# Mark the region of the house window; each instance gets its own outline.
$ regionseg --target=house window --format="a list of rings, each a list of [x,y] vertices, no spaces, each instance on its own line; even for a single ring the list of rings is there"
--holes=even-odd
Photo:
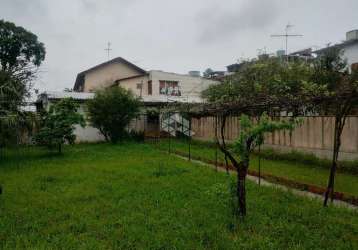
[[[148,81],[148,95],[152,95],[152,81],[150,81],[152,80]]]
[[[142,84],[141,83],[137,83],[137,89],[142,89]]]
[[[162,95],[177,96],[181,96],[181,92],[179,88],[179,83],[176,81],[168,81],[162,80],[158,82],[160,82],[159,89],[159,93]]]

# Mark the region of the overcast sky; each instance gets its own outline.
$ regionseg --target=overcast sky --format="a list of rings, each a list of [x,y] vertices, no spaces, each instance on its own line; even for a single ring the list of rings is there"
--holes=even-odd
[[[67,87],[72,89],[77,73],[107,60],[106,47],[109,40],[112,45],[111,58],[120,56],[147,70],[155,69],[186,74],[190,70],[204,70],[209,67],[215,70],[224,70],[226,66],[242,58],[251,58],[256,56],[259,50],[265,47],[268,53],[284,48],[284,40],[279,38],[271,38],[270,35],[283,33],[287,22],[294,25],[290,32],[305,35],[301,38],[289,39],[289,52],[313,46],[323,47],[330,42],[335,43],[345,39],[345,31],[358,29],[358,0],[209,0],[64,0],[0,0],[0,18],[24,27],[37,35],[40,41],[45,44],[47,52],[36,87],[42,90],[62,90]]]

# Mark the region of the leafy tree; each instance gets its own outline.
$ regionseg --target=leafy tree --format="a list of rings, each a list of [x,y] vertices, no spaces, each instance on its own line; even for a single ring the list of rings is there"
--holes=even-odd
[[[26,113],[21,111],[20,108],[27,96],[28,98],[30,89],[38,68],[41,64],[45,57],[45,49],[43,44],[38,41],[36,35],[10,22],[0,20],[0,128],[0,144],[4,144],[5,140],[19,132],[15,124],[22,126],[25,122],[29,118]]]
[[[270,119],[266,113],[261,114],[258,118],[256,123],[246,115],[241,115],[240,120],[240,132],[238,138],[234,142],[234,149],[229,149],[226,144],[224,137],[224,133],[221,133],[221,141],[217,138],[217,143],[220,149],[231,162],[237,172],[237,188],[238,214],[242,216],[246,216],[246,189],[245,184],[250,162],[250,156],[253,151],[264,143],[264,137],[265,133],[270,133],[281,130],[292,130],[299,124],[300,120],[296,119],[290,119],[274,121]],[[222,129],[225,125],[226,117],[224,115],[222,122]]]
[[[0,133],[0,147],[11,142],[15,140],[16,131],[14,130],[20,119],[23,118],[22,114],[24,114],[18,110],[18,105],[22,103],[23,96],[25,91],[23,84],[16,79],[12,77],[10,73],[5,71],[0,70]]]
[[[358,70],[353,68],[350,73],[346,61],[342,57],[342,50],[335,48],[329,48],[314,61],[314,70],[315,68],[314,79],[315,83],[309,91],[315,96],[316,96],[323,100],[313,104],[317,111],[320,112],[335,116],[335,124],[334,129],[332,166],[331,166],[327,189],[325,193],[324,206],[327,206],[329,195],[333,201],[334,195],[334,189],[335,175],[338,165],[338,158],[341,145],[341,135],[344,128],[347,116],[351,113],[352,109],[358,102]]]
[[[243,216],[246,214],[246,201],[245,182],[249,163],[250,155],[254,149],[262,144],[265,133],[286,129],[290,130],[299,124],[298,120],[293,117],[303,113],[306,108],[303,104],[306,97],[305,91],[307,84],[309,87],[312,76],[312,68],[303,62],[298,61],[294,62],[284,63],[276,59],[266,59],[261,61],[247,63],[234,75],[222,84],[213,85],[203,92],[203,97],[215,105],[216,115],[221,116],[221,129],[216,138],[218,146],[237,171],[237,190],[239,214]],[[225,131],[226,118],[233,113],[239,113],[243,113],[240,120],[240,133],[239,137],[235,139],[235,145],[234,150],[230,149],[226,144],[224,135]],[[289,119],[276,121],[270,120],[268,116],[279,116],[281,109],[293,114]],[[252,120],[257,117],[255,124]]]
[[[74,135],[75,125],[81,125],[83,128],[85,125],[85,121],[82,115],[77,112],[79,105],[71,98],[66,98],[51,106],[48,112],[45,111],[42,117],[42,126],[39,131],[35,138],[36,142],[40,145],[45,145],[51,148],[58,146],[58,152],[62,154],[62,144],[66,143],[72,144],[75,142],[76,136]]]
[[[0,59],[1,69],[7,71],[18,72],[24,72],[28,74],[32,74],[32,66],[39,67],[45,57],[45,49],[43,43],[39,42],[36,35],[19,26],[17,26],[13,23],[0,20]],[[25,75],[24,75],[24,77],[30,77]]]
[[[140,102],[133,94],[132,92],[121,87],[115,87],[113,88],[109,88],[97,91],[94,98],[88,102],[88,106],[89,118],[93,126],[99,129],[99,130],[104,136],[106,140],[115,143],[123,139],[126,134],[126,128],[131,120],[135,118],[139,111]]]
[[[31,84],[36,72],[36,68],[40,66],[45,57],[45,49],[43,44],[38,41],[36,35],[12,23],[0,20],[0,147],[12,140],[19,131],[17,127],[32,124],[27,121],[32,117],[28,116],[26,112],[22,112],[19,108],[28,94]],[[1,185],[0,192],[1,194]]]

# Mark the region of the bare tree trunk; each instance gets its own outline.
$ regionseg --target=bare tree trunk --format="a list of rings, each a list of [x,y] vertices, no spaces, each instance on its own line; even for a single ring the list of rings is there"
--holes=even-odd
[[[348,111],[349,112],[350,108],[348,107],[344,113],[339,115],[335,117],[334,138],[333,156],[329,179],[327,187],[325,194],[324,202],[324,206],[327,206],[329,197],[331,197],[331,201],[333,202],[334,196],[334,190],[335,176],[338,164],[338,159],[341,143],[341,136],[345,123],[347,115]]]
[[[60,142],[58,145],[58,150],[59,154],[62,154],[62,145]]]
[[[249,159],[248,159],[244,161],[238,162],[235,158],[227,149],[226,143],[225,142],[224,131],[226,120],[226,116],[224,115],[222,116],[221,131],[221,144],[219,141],[218,135],[216,139],[219,147],[219,148],[225,156],[225,160],[229,159],[232,164],[236,170],[237,174],[237,188],[238,210],[238,214],[243,217],[246,215],[246,188],[245,184],[247,172],[249,164]]]
[[[245,165],[247,164],[243,164],[237,171],[237,178],[238,176],[237,183],[237,189],[238,205],[238,209],[239,215],[243,217],[246,216],[246,182],[247,168]]]

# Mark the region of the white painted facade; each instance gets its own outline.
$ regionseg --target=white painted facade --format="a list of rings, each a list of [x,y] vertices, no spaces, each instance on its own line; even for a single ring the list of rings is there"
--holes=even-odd
[[[134,94],[140,97],[147,102],[167,102],[167,99],[174,100],[180,102],[203,102],[201,96],[201,92],[206,89],[211,85],[219,83],[217,81],[200,77],[174,73],[172,73],[156,70],[150,70],[146,75],[117,81],[117,85],[122,87],[126,89],[130,89]],[[160,93],[160,82],[168,82],[177,84],[180,95],[169,95]],[[151,85],[151,92],[150,89],[149,85]]]
[[[196,99],[197,100],[201,98],[201,92],[209,87],[211,85],[219,83],[213,80],[200,77],[193,76],[181,74],[171,73],[157,70],[149,71],[149,78],[152,82],[152,89],[153,87],[152,95],[154,99],[157,96],[164,97],[162,96],[168,97],[160,93],[160,81],[169,81],[178,82],[179,89],[182,95],[180,95],[183,99],[187,98],[187,100],[192,100]]]
[[[174,102],[199,103],[205,102],[201,97],[202,91],[206,89],[211,85],[220,83],[217,81],[196,76],[166,72],[157,70],[146,71],[122,58],[116,58],[112,60],[101,64],[82,72],[77,75],[74,90],[79,92],[46,92],[39,95],[38,100],[47,111],[53,103],[64,98],[73,97],[80,105],[79,113],[83,114],[87,121],[86,100],[93,99],[95,90],[111,87],[120,86],[131,91],[145,103],[151,105],[156,105],[160,103]],[[99,130],[93,127],[87,122],[87,126],[83,128],[77,125],[75,130],[76,142],[94,142],[103,141],[104,139]],[[149,130],[154,125],[142,117],[132,122],[131,129],[143,131]]]
[[[76,143],[81,143],[86,142],[91,143],[96,142],[105,141],[105,139],[98,129],[93,127],[88,124],[87,124],[85,128],[80,127],[82,126],[76,125],[75,128],[76,126],[74,133],[76,136]]]
[[[327,49],[332,48],[337,48],[342,51],[342,57],[347,60],[347,64],[349,72],[351,70],[352,64],[355,64],[355,67],[357,67],[356,64],[358,64],[358,30],[353,30],[346,33],[346,38],[343,42],[318,50],[312,53],[319,55],[325,52]]]
[[[358,42],[354,43],[347,45],[343,48],[343,57],[347,59],[347,63],[349,67],[353,64],[356,63],[358,63]]]
[[[94,92],[99,89],[115,86],[120,86],[131,91],[137,96],[145,98],[148,103],[152,99],[157,101],[158,100],[167,99],[167,96],[172,97],[180,101],[186,102],[189,100],[195,100],[195,102],[202,102],[200,93],[211,85],[219,82],[217,81],[187,74],[180,74],[167,72],[156,70],[145,71],[137,66],[122,58],[118,57],[110,61],[100,64],[78,74],[76,80],[74,87],[74,90],[80,92]]]

